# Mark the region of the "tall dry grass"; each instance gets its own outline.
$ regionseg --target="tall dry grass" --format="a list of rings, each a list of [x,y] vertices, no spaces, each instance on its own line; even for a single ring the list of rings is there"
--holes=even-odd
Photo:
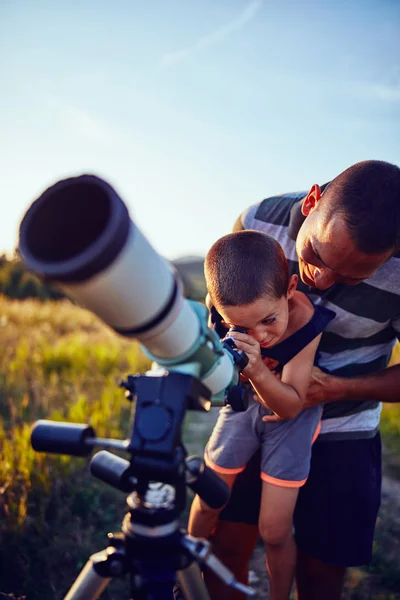
[[[119,528],[124,508],[124,495],[95,482],[88,472],[86,460],[68,457],[35,453],[30,444],[31,424],[38,419],[44,418],[91,424],[99,437],[127,438],[131,408],[117,382],[128,374],[148,369],[148,361],[141,353],[137,343],[119,338],[90,313],[72,305],[68,301],[43,303],[33,300],[13,301],[0,296],[0,445],[1,449],[0,472],[0,592],[25,594],[29,600],[54,600],[62,597],[86,557],[96,549],[96,540],[102,548],[105,543],[105,533],[110,529]]]
[[[400,457],[400,389],[399,392],[399,402],[391,404],[387,403],[384,404],[381,419],[381,431],[385,444],[394,455]],[[397,364],[400,364],[400,343],[397,343],[394,348],[390,362],[390,366]],[[399,470],[399,479],[400,477],[400,468]]]
[[[45,418],[92,424],[99,436],[125,438],[129,435],[130,406],[117,384],[126,374],[144,371],[149,365],[136,343],[119,338],[90,313],[72,305],[67,301],[42,303],[34,300],[14,301],[0,297],[0,591],[30,600],[58,600],[62,598],[90,554],[106,545],[106,532],[119,530],[125,510],[125,495],[91,478],[85,459],[35,453],[30,444],[31,424],[38,419]],[[400,404],[385,405],[382,416],[382,430],[385,443],[395,456],[400,457]],[[399,576],[393,560],[387,568],[387,544],[382,539],[379,526],[376,557],[386,561],[383,567],[373,566],[397,583]],[[101,597],[106,599],[127,597],[127,586],[113,583]],[[392,362],[400,362],[400,346],[396,346]]]

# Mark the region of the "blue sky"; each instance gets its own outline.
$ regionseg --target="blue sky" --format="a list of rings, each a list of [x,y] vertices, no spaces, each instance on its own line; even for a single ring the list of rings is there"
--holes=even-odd
[[[66,176],[91,171],[112,183],[128,205],[132,217],[159,253],[171,259],[184,255],[203,255],[218,237],[228,232],[240,212],[250,204],[275,193],[305,189],[328,180],[357,161],[373,158],[400,164],[400,2],[394,0],[130,0],[11,1],[0,4],[0,190],[1,194],[0,251],[14,249],[19,222],[27,207],[48,185]]]

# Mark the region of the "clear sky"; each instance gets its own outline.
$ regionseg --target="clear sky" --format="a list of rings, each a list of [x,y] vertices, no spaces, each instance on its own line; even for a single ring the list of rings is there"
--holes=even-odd
[[[0,3],[0,251],[15,248],[19,222],[28,205],[50,184],[66,176],[91,171],[112,183],[128,205],[132,217],[159,253],[171,259],[185,255],[203,255],[218,237],[228,232],[243,208],[273,193],[301,190],[326,181],[357,161],[373,158],[400,164],[400,4],[399,0],[104,0],[6,0]]]

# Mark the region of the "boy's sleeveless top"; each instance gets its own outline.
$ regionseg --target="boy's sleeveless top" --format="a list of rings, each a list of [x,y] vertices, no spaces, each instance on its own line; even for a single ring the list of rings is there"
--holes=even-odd
[[[286,364],[304,348],[324,330],[328,324],[335,316],[335,312],[325,307],[319,306],[314,306],[314,312],[312,318],[303,327],[281,342],[270,348],[261,348],[261,356],[265,359],[271,359],[271,361],[275,361],[271,369],[275,372],[280,372]],[[210,306],[210,317],[211,325],[217,332],[221,339],[229,332],[222,324],[222,319],[214,306]],[[315,365],[318,365],[319,352],[317,351],[314,362]]]

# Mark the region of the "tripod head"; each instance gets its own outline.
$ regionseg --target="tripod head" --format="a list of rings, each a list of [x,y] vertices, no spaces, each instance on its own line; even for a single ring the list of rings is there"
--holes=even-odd
[[[64,423],[41,420],[34,425],[31,437],[32,446],[37,451],[61,453],[76,456],[88,456],[94,447],[101,446],[130,453],[130,461],[103,450],[94,455],[90,465],[91,473],[108,484],[129,494],[127,499],[128,511],[122,525],[122,534],[109,535],[109,546],[105,551],[93,555],[64,600],[89,600],[98,598],[112,576],[131,575],[131,595],[137,600],[170,599],[177,571],[183,571],[182,582],[200,600],[207,600],[207,593],[197,572],[189,571],[195,559],[207,564],[228,584],[246,593],[252,593],[252,589],[237,582],[233,576],[212,553],[209,542],[192,538],[179,529],[179,518],[185,507],[187,485],[211,507],[220,509],[228,500],[229,490],[225,483],[197,457],[187,457],[181,438],[182,423],[186,410],[192,408],[199,409],[200,399],[211,394],[198,379],[185,373],[164,373],[130,376],[120,384],[126,391],[126,398],[132,402],[132,425],[129,439],[123,440],[96,438],[93,428],[82,424]]]

